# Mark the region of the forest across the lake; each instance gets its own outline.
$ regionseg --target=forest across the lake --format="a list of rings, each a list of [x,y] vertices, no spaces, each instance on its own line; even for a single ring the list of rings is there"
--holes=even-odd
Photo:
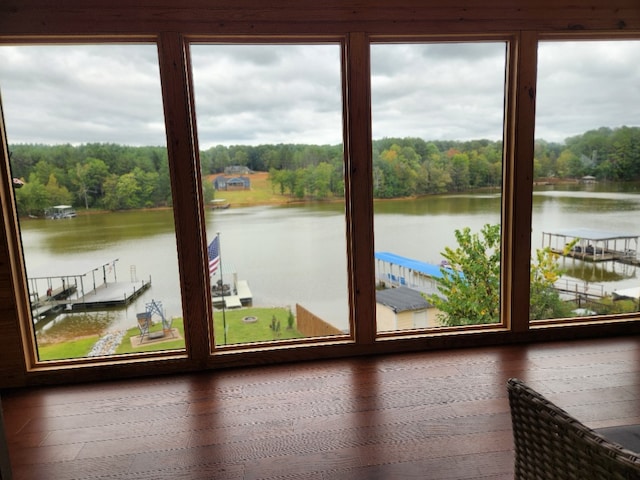
[[[13,177],[21,181],[22,187],[16,190],[16,201],[19,215],[41,216],[50,206],[65,204],[86,209],[122,210],[171,206],[170,176],[166,148],[159,146],[130,146],[100,143],[88,143],[79,145],[16,144],[10,146],[10,159]],[[442,140],[427,141],[420,138],[385,138],[373,141],[373,185],[375,198],[397,198],[473,190],[501,186],[503,166],[502,142],[481,139],[468,141]],[[327,200],[344,196],[344,165],[342,145],[271,144],[254,146],[240,145],[227,146],[219,145],[200,152],[200,160],[203,177],[210,179],[232,167],[243,167],[250,172],[267,172],[273,194],[291,199]],[[640,181],[640,127],[602,128],[566,139],[562,144],[536,140],[534,162],[534,181],[557,179],[578,179],[589,176],[606,181]],[[203,182],[205,201],[211,200],[216,195],[211,181]]]

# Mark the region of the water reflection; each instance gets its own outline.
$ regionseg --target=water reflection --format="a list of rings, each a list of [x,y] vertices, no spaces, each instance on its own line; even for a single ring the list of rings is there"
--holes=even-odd
[[[611,261],[598,263],[592,262],[585,262],[580,260],[567,258],[561,258],[559,262],[564,275],[570,277],[588,282],[612,282],[631,281],[637,278],[637,267],[633,265],[627,265]]]
[[[436,195],[423,197],[410,200],[403,199],[399,200],[394,200],[376,201],[374,204],[374,210],[376,215],[389,215],[393,214],[410,215],[445,215],[450,216],[474,214],[495,214],[500,211],[501,194],[497,193],[493,194],[480,193],[478,194],[452,195]]]
[[[224,260],[234,265],[240,277],[248,281],[254,296],[254,305],[288,307],[300,303],[342,330],[348,328],[344,204],[321,204],[235,208],[207,212],[207,231],[211,235],[220,230]],[[75,270],[74,265],[98,262],[103,259],[118,258],[118,278],[127,279],[134,274],[141,278],[152,277],[152,288],[128,307],[110,314],[112,328],[135,327],[135,312],[144,311],[146,303],[154,299],[162,301],[169,317],[182,317],[173,217],[171,210],[97,214],[62,221],[30,220],[21,222],[24,252],[28,275],[45,265],[63,272]],[[432,263],[439,263],[443,248],[455,245],[454,229],[466,226],[477,232],[485,223],[499,223],[500,196],[486,193],[475,195],[451,195],[379,202],[375,204],[376,250],[386,251]],[[541,248],[542,231],[584,227],[638,233],[637,219],[640,212],[640,194],[629,193],[629,185],[624,185],[624,191],[599,192],[595,195],[555,187],[535,194],[531,249]],[[561,258],[567,277],[584,281],[602,283],[607,291],[638,286],[636,267],[610,263],[596,264]],[[299,282],[308,272],[312,272],[312,282]]]
[[[145,211],[96,213],[58,221],[48,221],[41,219],[31,219],[21,220],[21,230],[23,234],[23,244],[25,240],[24,235],[35,230],[42,232],[46,235],[37,245],[38,249],[48,252],[53,255],[64,254],[74,251],[97,251],[114,246],[126,240],[139,240],[165,234],[174,238],[173,212],[168,209]]]

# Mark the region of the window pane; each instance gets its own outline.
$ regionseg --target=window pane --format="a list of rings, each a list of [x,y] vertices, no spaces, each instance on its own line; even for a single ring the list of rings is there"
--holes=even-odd
[[[22,242],[38,356],[43,361],[184,348],[181,300],[162,105],[156,45],[137,45],[0,46],[0,78]]]
[[[635,107],[640,101],[640,41],[581,41],[577,42],[541,42],[539,48],[532,240],[533,257],[530,314],[531,320],[574,317],[583,317],[637,311],[639,296],[637,274],[640,207],[640,112]]]
[[[375,203],[375,243],[377,294],[377,328],[379,332],[498,322],[500,305],[500,240],[503,118],[505,67],[505,43],[396,44],[377,44],[372,46],[373,175]]]
[[[196,107],[207,218],[215,339],[217,345],[239,344],[341,334],[349,331],[348,318],[345,212],[344,198],[340,45],[239,45],[191,45]]]

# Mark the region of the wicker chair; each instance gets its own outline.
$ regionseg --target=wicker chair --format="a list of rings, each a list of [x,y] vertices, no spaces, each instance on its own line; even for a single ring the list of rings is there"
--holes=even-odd
[[[608,440],[572,417],[566,412],[549,401],[518,379],[509,379],[507,385],[511,412],[515,449],[515,479],[520,480],[619,480],[640,479],[640,459],[638,455]]]

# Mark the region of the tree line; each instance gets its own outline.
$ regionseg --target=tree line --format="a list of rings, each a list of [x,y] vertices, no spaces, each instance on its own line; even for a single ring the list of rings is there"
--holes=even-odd
[[[13,177],[23,180],[24,185],[16,191],[16,202],[19,215],[41,216],[48,207],[63,204],[86,208],[96,208],[112,210],[134,209],[167,205],[171,203],[171,192],[166,149],[162,147],[133,147],[114,144],[45,145],[21,144],[10,146],[10,161]]]
[[[166,148],[153,146],[137,147],[114,144],[52,145],[20,144],[10,146],[10,158],[13,177],[24,181],[24,186],[16,191],[17,208],[21,215],[41,215],[46,208],[58,204],[70,204],[78,207],[117,210],[171,205],[171,191]],[[486,140],[462,141],[425,140],[418,138],[385,138],[373,141],[373,189],[375,198],[395,198],[501,186],[502,181],[502,142]],[[254,146],[216,146],[200,152],[201,167],[203,176],[221,173],[229,166],[244,166],[253,171],[269,172],[273,188],[281,194],[299,198],[323,199],[344,196],[343,145],[273,144]],[[534,164],[534,178],[578,178],[589,174],[601,180],[622,181],[640,180],[640,127],[622,127],[614,129],[603,127],[568,139],[563,143],[536,142]],[[213,196],[212,186],[205,182],[205,193],[209,199]]]
[[[635,181],[640,180],[640,127],[628,127],[624,126],[616,129],[605,127],[588,131],[583,134],[567,138],[563,144],[540,141],[536,142],[534,160],[534,178],[580,178],[587,175],[594,176],[599,180],[608,181]]]

